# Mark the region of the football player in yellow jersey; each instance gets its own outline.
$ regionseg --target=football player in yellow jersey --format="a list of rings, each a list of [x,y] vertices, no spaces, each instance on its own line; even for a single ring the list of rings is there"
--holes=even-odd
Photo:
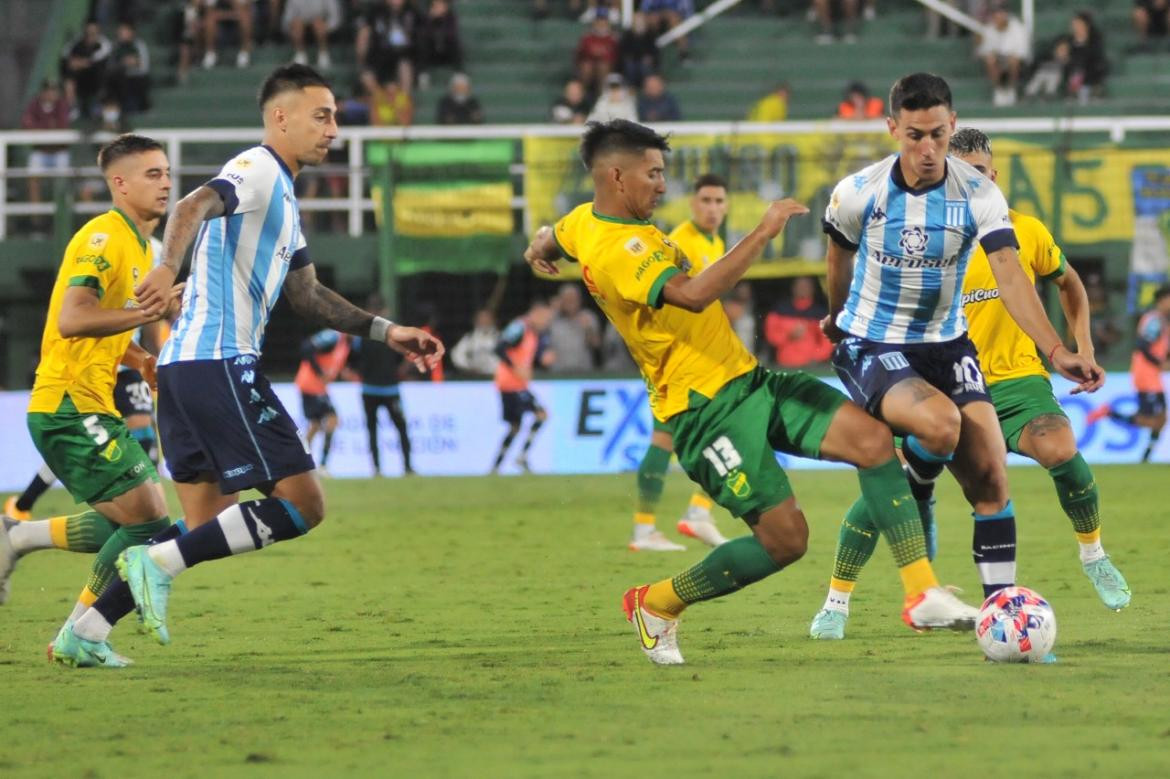
[[[113,197],[114,208],[86,223],[69,242],[52,294],[43,336],[40,361],[28,409],[28,428],[43,460],[79,503],[89,503],[89,510],[76,515],[21,523],[5,517],[0,528],[0,588],[6,589],[11,570],[21,555],[50,547],[97,554],[91,574],[72,613],[49,649],[52,658],[72,666],[122,667],[128,663],[104,642],[82,642],[72,634],[73,623],[94,613],[88,608],[116,577],[115,560],[123,548],[142,543],[171,528],[165,500],[154,465],[129,432],[114,403],[115,372],[123,362],[153,381],[154,357],[131,341],[134,330],[172,314],[178,305],[179,284],[166,302],[149,308],[138,308],[132,290],[153,266],[148,238],[165,212],[171,184],[169,164],[161,144],[144,136],[122,135],[99,150],[98,161]]]
[[[753,532],[715,547],[705,559],[675,577],[627,590],[621,604],[646,656],[658,665],[683,663],[677,640],[678,617],[689,604],[729,594],[798,560],[807,549],[808,526],[773,450],[856,465],[864,502],[880,524],[900,568],[906,596],[902,618],[913,627],[971,628],[977,612],[938,584],[926,555],[921,522],[893,446],[890,430],[830,386],[804,373],[772,372],[761,367],[736,336],[719,302],[793,215],[807,214],[808,208],[790,199],[772,203],[758,226],[712,266],[699,273],[676,246],[649,221],[665,190],[664,154],[669,148],[667,139],[644,126],[621,119],[589,126],[581,142],[581,157],[595,184],[595,200],[572,211],[552,228],[540,228],[524,256],[537,271],[556,274],[555,258],[561,254],[580,263],[585,285],[625,341],[646,382],[654,418],[671,423],[675,448],[684,470],[722,506],[745,521]]]
[[[724,179],[714,174],[703,174],[696,179],[690,204],[692,218],[676,227],[667,237],[697,270],[701,271],[724,255],[725,245],[718,232],[727,212],[727,186]],[[650,444],[640,463],[637,473],[638,500],[634,517],[633,535],[628,546],[633,551],[682,551],[685,547],[670,540],[655,527],[655,515],[673,450],[673,438],[668,424],[654,419]],[[716,547],[726,541],[716,526],[710,511],[713,502],[703,490],[697,488],[693,493],[686,513],[677,523],[678,532]]]
[[[1090,468],[1078,450],[1074,432],[1054,393],[1035,344],[1005,310],[985,251],[977,247],[964,276],[962,303],[965,317],[1008,449],[1033,459],[1051,474],[1060,504],[1072,524],[1079,545],[1082,568],[1109,609],[1120,610],[1129,604],[1131,595],[1127,581],[1105,553],[1101,540],[1098,490]],[[1028,278],[1054,281],[1059,290],[1061,306],[1073,332],[1078,353],[1094,361],[1087,293],[1080,279],[1045,226],[1036,218],[1013,211],[1008,211],[1020,245],[1019,257]],[[843,527],[833,578],[852,585],[876,547],[875,528],[853,517],[854,528]],[[997,178],[989,137],[975,128],[963,128],[952,134],[948,152],[971,165],[994,182]],[[825,607],[815,616],[810,633],[816,639],[843,639],[846,613]],[[843,555],[854,564],[842,565]]]

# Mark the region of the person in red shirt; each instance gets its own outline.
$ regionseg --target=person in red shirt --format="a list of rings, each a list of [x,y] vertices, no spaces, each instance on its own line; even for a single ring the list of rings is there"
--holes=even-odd
[[[776,351],[776,364],[783,368],[800,368],[811,363],[827,361],[831,357],[832,344],[821,330],[819,322],[827,313],[827,308],[815,298],[816,285],[812,277],[799,277],[793,280],[791,301],[781,302],[765,319],[765,339]]]
[[[21,128],[27,130],[49,130],[68,129],[70,106],[56,82],[45,80],[37,94],[26,106],[21,119]],[[31,173],[37,173],[52,169],[62,169],[70,166],[69,152],[66,146],[54,144],[41,144],[34,147],[29,156],[28,165]],[[30,176],[28,183],[29,201],[38,203],[41,199],[41,182],[39,178]]]
[[[501,395],[503,418],[508,425],[508,431],[502,442],[492,469],[493,474],[498,472],[509,448],[519,431],[526,413],[532,413],[535,418],[515,464],[523,471],[528,471],[527,454],[535,436],[547,417],[547,413],[529,390],[533,367],[539,358],[542,365],[552,361],[553,355],[547,350],[541,353],[541,334],[547,330],[552,318],[552,309],[545,301],[533,301],[526,315],[512,321],[502,333],[495,351],[500,360],[495,375],[495,384]]]
[[[607,76],[614,68],[618,60],[618,39],[614,36],[606,9],[600,8],[597,12],[589,30],[580,38],[576,52],[575,60],[580,80],[585,84],[590,93],[596,94]]]
[[[882,118],[885,114],[885,106],[883,100],[870,94],[869,90],[863,82],[855,81],[847,87],[844,100],[838,105],[837,118],[844,119],[861,120]]]

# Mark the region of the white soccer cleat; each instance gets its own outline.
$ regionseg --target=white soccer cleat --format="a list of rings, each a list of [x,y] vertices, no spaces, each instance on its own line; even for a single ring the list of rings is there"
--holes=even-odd
[[[936,586],[917,596],[907,597],[902,614],[902,620],[914,630],[945,629],[960,631],[973,630],[980,610],[961,601],[948,589]]]
[[[683,518],[679,520],[676,527],[679,533],[698,540],[712,547],[716,547],[728,541],[719,531],[711,517],[709,512],[696,510],[689,510]]]
[[[661,552],[672,551],[685,551],[687,547],[670,541],[661,531],[655,530],[650,533],[640,538],[636,536],[629,541],[628,548],[632,551],[657,551]]]
[[[670,665],[683,664],[684,660],[678,647],[677,634],[678,619],[665,619],[648,612],[642,604],[649,585],[629,589],[623,596],[622,607],[628,621],[634,626],[643,652],[651,662],[661,665]]]

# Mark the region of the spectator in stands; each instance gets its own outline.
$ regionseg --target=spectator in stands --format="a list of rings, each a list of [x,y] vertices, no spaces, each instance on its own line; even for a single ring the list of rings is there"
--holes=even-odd
[[[596,93],[618,62],[618,42],[613,33],[607,9],[599,9],[594,18],[589,29],[579,40],[575,55],[575,62],[578,76],[590,92]]]
[[[555,355],[555,360],[549,367],[552,373],[585,373],[595,368],[595,353],[601,346],[601,332],[599,319],[593,311],[583,308],[580,288],[577,284],[567,283],[561,286],[556,297],[551,301],[554,313],[547,332],[547,346]]]
[[[637,121],[637,107],[634,97],[626,87],[621,75],[617,73],[610,73],[606,78],[604,91],[595,103],[588,117],[588,121],[606,122],[618,118]]]
[[[476,311],[472,330],[464,335],[456,344],[451,352],[452,363],[459,370],[469,375],[494,376],[499,360],[495,352],[499,339],[499,333],[493,312],[485,308]]]
[[[462,44],[459,33],[457,18],[449,0],[431,0],[428,12],[423,17],[419,36],[420,58],[420,86],[427,87],[430,80],[429,69],[439,66],[451,67],[456,71],[462,71],[464,67]]]
[[[203,69],[210,69],[216,66],[218,60],[216,50],[220,24],[225,21],[234,22],[237,27],[240,48],[237,53],[236,64],[237,68],[247,68],[250,64],[253,45],[253,0],[204,0],[204,41],[205,51],[202,63]]]
[[[1170,0],[1135,0],[1132,17],[1139,50],[1145,50],[1149,48],[1151,38],[1165,38],[1170,32]]]
[[[86,22],[81,35],[66,46],[62,57],[61,72],[65,87],[65,97],[80,118],[99,119],[99,102],[104,84],[109,55],[113,52],[111,42],[102,34],[97,22]]]
[[[861,120],[881,118],[885,115],[885,105],[881,98],[871,95],[867,86],[862,81],[855,81],[847,86],[844,99],[838,106],[836,115],[838,119]]]
[[[788,101],[790,93],[789,85],[785,82],[780,82],[772,91],[754,104],[748,114],[747,120],[757,122],[775,122],[784,121],[788,114]]]
[[[178,32],[177,40],[178,44],[178,62],[176,75],[177,81],[180,85],[186,84],[189,76],[189,72],[200,44],[201,34],[201,22],[202,0],[187,0],[178,12],[176,24]]]
[[[1020,20],[1009,12],[1002,4],[993,10],[986,34],[982,36],[976,54],[983,62],[987,76],[993,88],[993,104],[1000,106],[1015,104],[1020,76],[1023,67],[1031,58],[1031,42],[1026,28]]]
[[[680,109],[674,96],[667,92],[664,80],[660,75],[654,74],[647,76],[644,82],[642,92],[637,101],[637,110],[639,121],[647,123],[681,121],[682,117]]]
[[[1060,96],[1064,91],[1070,64],[1070,38],[1063,34],[1053,42],[1050,50],[1037,66],[1024,89],[1025,96],[1029,98],[1050,98]]]
[[[827,362],[834,347],[821,330],[820,322],[828,313],[827,308],[816,299],[816,285],[813,277],[798,277],[793,280],[791,288],[791,298],[778,304],[766,317],[764,322],[765,338],[770,346],[775,350],[775,364],[782,368],[799,368],[814,363]]]
[[[306,28],[311,29],[317,48],[316,64],[319,69],[329,69],[332,64],[328,46],[328,36],[335,30],[339,28],[342,22],[342,11],[338,0],[284,0],[281,24],[288,35],[294,50],[293,61],[299,64],[308,64],[308,55],[306,49]]]
[[[413,101],[410,94],[402,88],[397,79],[391,74],[380,84],[373,70],[366,70],[361,77],[361,82],[367,94],[370,107],[369,116],[370,124],[376,126],[410,126],[413,122]]]
[[[107,91],[116,97],[123,114],[133,114],[148,110],[150,106],[150,57],[147,45],[137,34],[133,22],[125,21],[118,25],[108,74]]]
[[[572,79],[566,83],[562,95],[551,108],[551,118],[554,123],[561,124],[584,124],[589,113],[589,104],[583,84],[578,79]]]
[[[642,0],[641,9],[647,16],[650,29],[657,35],[663,34],[676,27],[694,12],[691,0]],[[687,36],[684,35],[676,40],[679,59],[684,63],[688,61],[690,51]]]
[[[1085,103],[1091,97],[1100,96],[1103,92],[1107,66],[1103,34],[1096,24],[1093,15],[1087,11],[1081,11],[1074,14],[1070,22],[1069,62],[1066,86],[1069,95]]]
[[[374,70],[380,83],[384,83],[387,78],[396,78],[402,91],[409,93],[413,89],[415,61],[417,54],[417,36],[421,23],[420,15],[408,0],[380,0],[363,15],[359,23],[355,46],[359,67],[367,67]]]
[[[441,125],[459,125],[480,124],[484,123],[484,114],[478,98],[472,93],[470,78],[466,74],[456,73],[451,76],[448,93],[440,100],[437,109],[436,122]]]
[[[27,130],[57,130],[68,129],[70,106],[56,82],[47,80],[42,83],[38,92],[25,108],[21,120],[21,128]],[[43,173],[48,170],[67,169],[71,164],[67,146],[59,144],[39,144],[33,147],[28,159],[29,174]],[[28,194],[30,202],[38,202],[42,199],[41,180],[34,175],[28,178]]]
[[[858,0],[812,0],[810,14],[817,20],[821,31],[815,39],[818,44],[831,44],[836,40],[834,30],[838,25],[843,32],[842,39],[845,43],[855,43],[857,39],[858,16],[859,4]],[[867,5],[867,14],[871,13]]]
[[[618,50],[620,69],[627,82],[636,88],[641,88],[644,77],[659,70],[659,50],[655,42],[656,36],[650,28],[646,14],[638,12],[633,15],[631,27],[623,33],[619,42]]]
[[[752,354],[756,354],[757,326],[755,315],[754,299],[751,284],[747,281],[740,281],[724,299],[725,311],[730,305],[729,319],[736,334]]]

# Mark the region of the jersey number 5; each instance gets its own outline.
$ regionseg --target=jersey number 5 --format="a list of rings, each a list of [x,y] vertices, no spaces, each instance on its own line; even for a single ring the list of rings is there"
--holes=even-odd
[[[110,438],[109,434],[105,428],[101,425],[97,415],[91,415],[83,419],[83,423],[87,433],[92,437],[97,446],[101,446],[108,442]]]
[[[709,446],[702,450],[702,454],[712,465],[720,477],[725,477],[729,472],[738,468],[742,465],[742,457],[727,436],[720,436]]]

